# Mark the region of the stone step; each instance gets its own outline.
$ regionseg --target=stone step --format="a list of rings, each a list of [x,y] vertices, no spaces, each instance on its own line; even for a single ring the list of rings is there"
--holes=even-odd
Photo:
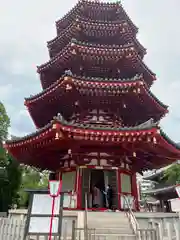
[[[92,227],[99,228],[121,228],[119,227],[125,228],[129,228],[130,226],[130,224],[128,223],[110,222],[108,222],[95,220],[93,221],[88,221],[88,225]]]
[[[100,220],[104,222],[108,221],[108,222],[112,221],[113,222],[122,222],[127,223],[130,221],[126,218],[113,218],[115,217],[102,218],[98,216],[92,216],[88,215],[88,220],[94,220],[92,221],[96,220],[94,221],[99,220]]]
[[[106,222],[94,221],[95,222],[91,221],[88,221],[88,226],[89,224],[90,228],[130,228],[130,224],[128,223],[126,224],[122,223],[122,224],[115,222],[108,222],[110,223]]]
[[[95,229],[95,236],[98,235],[100,240],[103,238],[103,240],[109,240],[113,239],[122,240],[120,239],[127,240],[125,239],[130,240],[134,239],[133,229],[132,229],[126,214],[123,212],[88,212],[88,228],[93,229]],[[94,237],[96,238],[95,240],[98,238]]]
[[[115,235],[109,234],[95,234],[93,237],[93,234],[91,239],[96,240],[136,240],[136,236],[133,234],[119,234]]]
[[[100,224],[103,225],[101,224],[116,225],[120,226],[125,225],[129,225],[129,221],[125,219],[115,219],[111,218],[105,219],[98,218],[88,217],[88,223]]]
[[[133,234],[133,232],[131,228],[113,228],[115,229],[111,228],[96,228],[95,231],[95,233],[100,234],[106,234],[104,235],[109,234],[115,235],[122,234]]]
[[[103,216],[98,214],[94,214],[88,213],[88,217],[100,218],[105,219],[111,219],[122,220],[126,220],[127,219],[128,220],[127,216],[115,215],[109,215],[111,214],[107,215],[106,214]]]
[[[104,212],[104,215],[103,213],[89,212],[88,215],[88,222],[97,222],[99,221],[101,223],[106,223],[106,222],[110,224],[110,223],[115,224],[115,223],[120,224],[129,224],[129,221],[126,215],[125,214],[110,212]]]
[[[103,219],[107,217],[110,218],[108,217],[119,218],[127,218],[126,214],[121,212],[114,212],[110,211],[102,212],[90,212],[89,210],[88,215],[89,216],[91,216],[102,217]]]

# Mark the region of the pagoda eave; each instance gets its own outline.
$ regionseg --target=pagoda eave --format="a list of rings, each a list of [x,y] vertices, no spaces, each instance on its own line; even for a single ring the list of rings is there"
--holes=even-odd
[[[135,48],[133,42],[125,45],[117,45],[112,48],[106,45],[98,45],[82,43],[74,41],[64,48],[58,55],[53,58],[48,62],[38,67],[38,73],[42,74],[41,80],[43,88],[47,88],[52,82],[48,84],[46,79],[46,72],[49,72],[53,70],[57,72],[61,70],[61,71],[69,64],[71,65],[72,61],[76,62],[80,60],[79,64],[83,64],[92,62],[93,63],[97,62],[102,61],[109,67],[113,60],[113,67],[115,63],[118,68],[118,63],[123,60],[128,62],[125,64],[132,64],[133,69],[134,69],[140,73],[144,73],[146,76],[146,81],[150,86],[155,79],[155,75],[142,61]]]
[[[65,48],[49,61],[42,65],[38,66],[38,73],[39,73],[47,69],[48,69],[59,61],[63,62],[68,57],[72,57],[73,55],[82,54],[80,55],[86,54],[87,57],[89,57],[87,55],[92,54],[92,58],[100,56],[99,57],[103,55],[105,57],[115,57],[113,58],[117,59],[124,56],[127,58],[130,58],[137,55],[137,53],[133,43],[129,43],[124,45],[117,45],[112,47],[112,46],[96,44],[90,44],[83,42],[79,42],[74,39],[65,47]]]
[[[95,94],[103,90],[104,92],[107,91],[107,98],[108,96],[109,89],[111,90],[110,97],[115,96],[120,97],[122,93],[123,94],[130,93],[139,94],[139,96],[144,93],[145,97],[145,98],[149,98],[152,102],[156,104],[159,109],[164,112],[164,114],[168,112],[167,107],[168,109],[168,106],[163,104],[160,100],[158,100],[152,92],[148,89],[146,84],[143,79],[142,75],[138,75],[131,79],[127,79],[123,81],[117,79],[113,79],[105,80],[100,78],[95,81],[91,81],[90,79],[84,78],[80,76],[65,76],[61,78],[54,84],[40,93],[36,95],[25,99],[25,104],[27,107],[34,103],[38,102],[39,101],[44,101],[44,99],[53,97],[58,91],[58,95],[62,95],[70,93],[71,94],[73,89],[75,89],[77,93],[78,92],[82,90],[87,90],[87,94],[91,95],[94,93]],[[51,99],[48,100],[51,102]]]
[[[82,38],[78,39],[79,34],[82,33],[88,37],[95,36],[102,39],[116,37],[119,42],[121,38],[123,42],[134,42],[135,46],[140,54],[142,58],[146,54],[146,50],[135,37],[132,32],[127,22],[123,21],[107,24],[99,23],[95,23],[91,21],[87,20],[84,20],[78,19],[74,22],[58,36],[52,40],[48,42],[48,46],[50,55],[50,57],[54,57],[56,55],[70,42],[72,38],[77,38],[80,42]]]
[[[55,154],[54,158],[57,162],[58,157],[66,155],[65,153],[68,153],[68,149],[73,149],[73,145],[75,147],[78,140],[78,146],[86,146],[90,145],[98,147],[106,147],[111,146],[111,151],[113,146],[120,146],[128,156],[138,162],[138,159],[143,159],[141,154],[145,154],[144,157],[148,159],[158,159],[154,162],[151,162],[154,168],[159,158],[162,161],[157,164],[163,165],[165,161],[169,163],[175,161],[180,155],[180,149],[173,143],[160,132],[156,125],[152,125],[147,127],[142,128],[134,127],[130,128],[112,129],[83,128],[80,126],[73,126],[64,124],[56,120],[50,124],[43,130],[37,132],[30,136],[25,137],[21,139],[6,142],[5,147],[11,154],[21,162],[25,164],[29,164],[37,167],[38,166],[42,168],[52,168],[53,164],[52,161],[53,157],[52,153]],[[47,156],[51,159],[51,164],[45,160]],[[149,149],[150,154],[143,152]],[[61,163],[55,162],[55,167]],[[38,162],[41,158],[42,163]]]
[[[172,186],[167,186],[156,188],[155,188],[148,190],[144,191],[144,194],[150,195],[156,197],[160,196],[162,197],[163,195],[165,199],[166,197],[169,201],[169,198],[174,199],[172,198],[177,198],[176,187],[176,185],[170,185]]]
[[[37,153],[41,153],[45,154],[45,149],[49,145],[51,150],[56,148],[59,149],[59,152],[67,150],[73,146],[72,142],[82,142],[82,145],[87,146],[88,144],[99,145],[99,146],[103,145],[119,145],[125,149],[132,149],[132,157],[137,158],[139,153],[143,153],[149,155],[151,158],[153,153],[154,158],[163,158],[167,160],[169,164],[173,162],[180,157],[180,148],[165,135],[159,128],[156,124],[153,124],[142,127],[122,128],[103,128],[89,127],[87,128],[83,126],[79,125],[67,125],[67,123],[58,120],[54,120],[51,124],[31,135],[24,138],[6,142],[5,147],[11,154],[19,159],[23,156],[26,156],[26,152],[30,158],[37,155]],[[65,140],[66,144],[62,144]],[[162,166],[164,163],[162,161]]]
[[[53,39],[47,42],[49,48],[50,47],[54,44],[56,43],[62,38],[68,35],[70,35],[72,39],[72,34],[73,34],[82,30],[89,30],[89,31],[93,30],[114,31],[112,32],[121,31],[119,32],[126,35],[126,32],[130,34],[131,35],[132,33],[128,26],[128,24],[127,22],[123,20],[118,22],[118,21],[111,22],[109,23],[95,22],[88,19],[84,19],[79,17],[77,17],[76,21],[71,24],[68,28],[64,29],[64,30],[61,34],[57,36]],[[131,37],[133,37],[132,35]]]
[[[77,76],[69,76],[65,75],[60,79],[52,86],[43,91],[42,93],[35,96],[29,98],[25,100],[25,104],[34,122],[37,127],[41,127],[41,119],[42,112],[46,111],[47,108],[51,109],[52,104],[58,106],[59,106],[63,99],[66,99],[66,105],[70,106],[79,99],[79,103],[81,106],[81,100],[85,94],[90,97],[94,96],[96,99],[99,95],[99,104],[101,99],[104,95],[109,99],[117,100],[120,102],[120,97],[123,101],[122,96],[128,106],[139,99],[143,105],[145,111],[147,104],[155,114],[150,116],[157,121],[168,112],[166,104],[164,105],[153,95],[144,82],[142,74],[133,78],[124,80],[124,81],[116,79],[102,79],[98,78],[96,79],[79,77]],[[45,124],[55,115],[59,112],[54,112],[47,118],[47,122]],[[132,96],[127,103],[126,96]],[[62,110],[60,106],[57,111],[61,112]],[[148,120],[148,118],[144,120]],[[43,116],[42,117],[45,120]]]
[[[119,15],[123,15],[126,20],[128,21],[132,28],[135,33],[139,30],[138,29],[134,24],[126,13],[121,4],[119,3],[105,3],[93,1],[79,1],[75,7],[70,11],[61,19],[57,21],[56,22],[57,34],[59,35],[64,28],[68,27],[68,25],[72,22],[74,22],[78,15],[79,16],[83,17],[84,16],[84,12],[94,12],[95,14],[96,15],[100,17],[101,15],[102,9],[104,13],[107,12],[111,12],[114,17],[116,14]],[[95,18],[87,15],[90,19],[94,19]],[[117,20],[118,18],[118,16],[117,15]],[[99,18],[97,19],[102,19],[100,18]],[[105,19],[103,18],[102,18],[103,20]]]
[[[81,134],[86,138],[83,134],[87,135],[92,134],[95,138],[97,134],[97,136],[101,137],[101,135],[106,137],[108,136],[111,138],[116,137],[118,138],[131,136],[135,136],[137,137],[141,135],[150,135],[156,133],[157,133],[158,129],[156,124],[152,124],[151,126],[145,126],[139,129],[137,128],[139,127],[119,128],[108,128],[102,129],[98,127],[93,127],[89,125],[88,124],[89,128],[81,126],[81,124],[70,124],[64,120],[60,120],[57,118],[53,120],[43,128],[39,130],[38,130],[34,133],[26,136],[20,139],[21,138],[6,141],[5,148],[10,147],[14,148],[15,147],[19,147],[27,145],[27,147],[29,143],[36,143],[36,141],[40,141],[47,138],[47,137],[59,139],[64,139],[64,133],[68,134],[75,133],[78,135]]]
[[[99,77],[99,78],[81,76],[71,75],[64,74],[62,77],[49,87],[45,89],[40,93],[29,97],[30,98],[25,98],[25,105],[28,105],[32,103],[36,102],[41,99],[48,97],[48,96],[62,87],[63,93],[66,89],[67,92],[71,92],[72,88],[70,88],[70,86],[75,87],[79,87],[83,89],[89,88],[89,89],[93,90],[104,88],[101,90],[108,90],[109,86],[112,90],[123,90],[121,91],[126,90],[132,87],[139,87],[144,86],[149,91],[145,82],[144,83],[143,75],[137,75],[129,79],[106,78],[104,78]],[[68,90],[67,86],[68,84],[69,88]]]

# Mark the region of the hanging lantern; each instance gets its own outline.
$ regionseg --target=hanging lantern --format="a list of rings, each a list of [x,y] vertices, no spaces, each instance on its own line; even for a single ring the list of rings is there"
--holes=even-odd
[[[71,44],[71,47],[75,46],[75,43],[73,41]]]
[[[79,106],[79,102],[77,101],[75,101],[75,106]]]
[[[64,81],[66,81],[70,79],[68,78],[70,77],[66,76],[64,77]]]
[[[72,87],[69,83],[68,85],[67,83],[66,88],[67,91],[72,90]]]
[[[76,27],[76,28],[79,32],[81,29],[80,25],[78,24]]]
[[[137,156],[135,151],[134,153],[133,151],[133,157],[136,157]]]
[[[76,50],[74,48],[72,51],[73,56],[74,55],[76,55]]]
[[[59,138],[59,133],[57,132],[56,131],[55,140],[58,140]]]
[[[157,144],[157,141],[155,137],[153,137],[153,143],[156,144]]]
[[[70,149],[68,149],[68,153],[69,157],[72,157],[72,150]]]

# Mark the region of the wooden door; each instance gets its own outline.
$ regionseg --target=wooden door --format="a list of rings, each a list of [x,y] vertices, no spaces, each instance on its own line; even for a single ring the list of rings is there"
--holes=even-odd
[[[105,171],[105,185],[107,186],[108,184],[112,187],[113,191],[113,207],[114,209],[118,209],[118,190],[117,177],[116,170],[108,170],[110,171]]]
[[[88,193],[88,200],[89,200],[90,187],[90,183],[91,169],[82,169],[82,190],[81,188],[82,194],[82,208],[85,208],[85,193]],[[90,202],[88,201],[88,207],[90,207]]]

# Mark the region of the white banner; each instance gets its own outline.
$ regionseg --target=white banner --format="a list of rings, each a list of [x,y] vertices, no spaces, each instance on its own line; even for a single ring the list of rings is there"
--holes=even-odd
[[[171,208],[173,212],[180,212],[180,199],[178,198],[174,199],[172,199],[170,200],[171,204]]]

